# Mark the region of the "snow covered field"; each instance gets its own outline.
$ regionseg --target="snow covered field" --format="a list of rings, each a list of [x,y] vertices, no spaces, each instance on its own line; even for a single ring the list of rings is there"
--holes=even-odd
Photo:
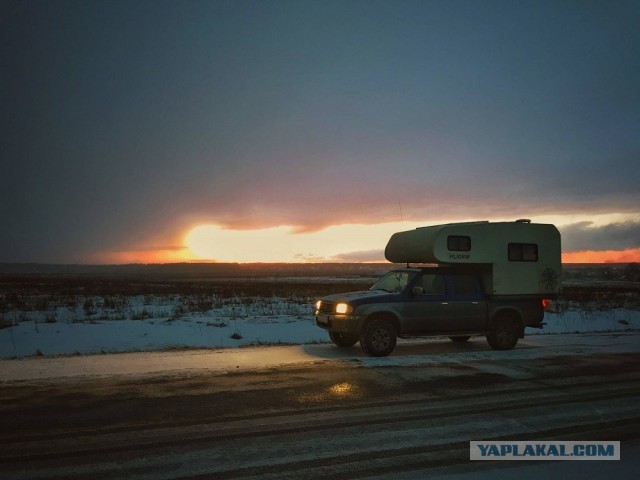
[[[328,334],[314,324],[313,305],[316,299],[328,294],[369,288],[384,266],[376,265],[248,265],[186,265],[102,267],[95,271],[57,269],[31,273],[32,265],[27,272],[0,275],[0,358],[13,358],[145,351],[234,348],[261,345],[303,345],[329,343]],[[623,281],[604,267],[590,266],[586,269],[568,270],[564,274],[571,279],[553,305],[554,313],[546,313],[544,330],[528,329],[526,335],[601,332],[640,331],[640,291],[636,282]]]
[[[11,326],[0,329],[0,358],[87,354],[201,348],[226,348],[259,345],[290,345],[324,343],[329,342],[327,333],[315,326],[311,305],[290,299],[273,298],[247,303],[233,302],[201,312],[182,313],[177,317],[175,304],[145,304],[144,297],[132,297],[125,310],[121,308],[110,310],[103,306],[93,306],[89,316],[80,310],[88,307],[62,308],[54,312],[9,312],[4,314],[4,321]],[[526,335],[573,333],[608,332],[640,330],[640,310],[617,308],[604,310],[570,310],[559,313],[546,313],[545,320],[547,324],[543,330],[527,329]]]

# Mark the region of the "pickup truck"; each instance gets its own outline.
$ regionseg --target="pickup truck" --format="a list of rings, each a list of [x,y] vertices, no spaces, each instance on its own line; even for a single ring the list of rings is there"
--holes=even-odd
[[[519,338],[523,338],[525,327],[542,328],[545,300],[533,295],[489,295],[483,291],[480,273],[467,266],[463,268],[439,266],[393,270],[382,277],[367,291],[354,292],[327,296],[316,302],[315,317],[317,326],[328,330],[331,341],[339,347],[351,347],[359,341],[363,351],[370,356],[387,356],[394,350],[397,339],[426,336],[448,336],[451,340],[463,342],[475,335],[484,335],[492,349],[507,350],[515,346]]]

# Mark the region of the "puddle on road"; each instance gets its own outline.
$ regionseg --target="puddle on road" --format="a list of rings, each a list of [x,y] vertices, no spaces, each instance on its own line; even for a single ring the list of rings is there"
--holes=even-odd
[[[296,399],[298,403],[305,404],[319,404],[333,402],[336,400],[360,400],[366,396],[368,389],[362,384],[351,382],[340,382],[321,389],[311,393],[306,393],[298,395]]]

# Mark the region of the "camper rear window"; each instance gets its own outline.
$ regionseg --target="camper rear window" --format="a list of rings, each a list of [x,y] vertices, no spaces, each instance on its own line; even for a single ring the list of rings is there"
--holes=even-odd
[[[453,236],[448,236],[447,243],[449,251],[471,251],[471,238],[468,236],[455,236],[451,235]]]
[[[533,262],[538,261],[538,248],[537,244],[517,243],[510,243],[508,246],[508,257],[509,261],[514,261]]]

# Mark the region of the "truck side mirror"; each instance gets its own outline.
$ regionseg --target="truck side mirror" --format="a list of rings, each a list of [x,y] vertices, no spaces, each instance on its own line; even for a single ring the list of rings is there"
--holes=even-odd
[[[411,292],[413,296],[422,295],[425,293],[424,290],[424,288],[419,286],[414,286],[411,291]]]

